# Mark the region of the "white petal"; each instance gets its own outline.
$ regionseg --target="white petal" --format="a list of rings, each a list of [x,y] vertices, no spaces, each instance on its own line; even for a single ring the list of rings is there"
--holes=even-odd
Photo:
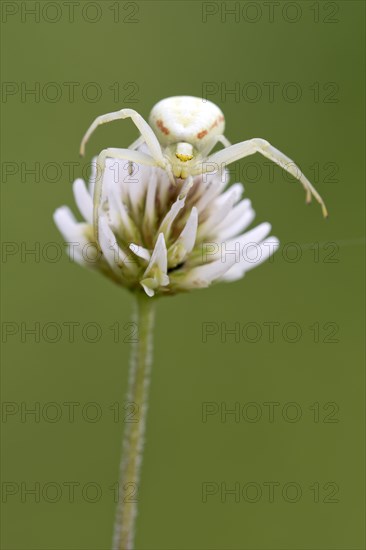
[[[235,183],[230,186],[230,188],[215,199],[215,204],[220,205],[224,204],[229,199],[230,199],[233,205],[238,202],[238,201],[241,197],[244,191],[244,186],[240,183]]]
[[[121,194],[121,189],[117,186],[113,186],[108,193],[109,209],[110,220],[113,227],[126,242],[137,240],[138,236],[138,232],[135,224],[131,218],[123,201]]]
[[[80,234],[77,221],[75,217],[71,211],[68,206],[64,206],[57,209],[54,214],[53,218],[56,225],[66,241],[73,241]]]
[[[73,188],[74,195],[75,201],[79,210],[81,214],[87,222],[92,225],[93,223],[93,201],[91,196],[89,192],[86,187],[84,180],[79,178],[74,181]]]
[[[171,227],[173,222],[176,218],[180,211],[184,206],[185,202],[185,198],[180,199],[178,198],[172,205],[169,211],[164,218],[160,225],[158,232],[160,233],[164,233],[165,239],[168,240],[170,233]]]
[[[177,240],[183,245],[187,253],[191,252],[194,246],[196,238],[197,233],[198,221],[198,215],[197,208],[193,207],[190,214],[185,226],[183,230]]]
[[[128,168],[129,166],[129,161],[120,159],[110,158],[106,158],[106,167],[104,177],[103,185],[105,189],[105,194],[109,195],[113,189],[121,196],[123,201],[127,203],[129,199],[128,188],[129,184],[127,183],[129,176]]]
[[[151,255],[149,251],[145,248],[141,246],[134,243],[131,243],[129,246],[130,250],[137,256],[147,261],[148,262],[150,261]]]
[[[198,222],[198,214],[196,208],[193,207],[183,230],[177,239],[170,247],[168,251],[168,259],[169,267],[173,268],[183,262],[194,247],[196,239]]]
[[[195,203],[195,205],[199,214],[205,209],[214,198],[220,194],[221,190],[225,187],[227,183],[224,178],[220,178],[220,176],[206,176],[208,175],[202,177],[202,178],[206,177],[208,181],[201,179],[200,186],[202,189],[202,193],[199,199]]]
[[[155,291],[151,288],[143,281],[140,282],[142,283],[140,283],[146,293],[149,297],[153,297],[155,293]]]
[[[145,222],[148,227],[152,227],[156,216],[155,201],[157,185],[157,176],[156,171],[152,171],[148,185],[145,208]]]
[[[222,242],[218,241],[219,240],[201,243],[202,257],[205,261],[215,261],[221,258],[223,262],[228,256],[235,256],[235,263],[241,263],[247,256],[251,260],[253,254],[249,254],[255,248],[260,246],[264,238],[268,235],[271,230],[271,226],[269,223],[265,222],[254,228],[248,232],[242,235],[230,240]]]
[[[268,222],[264,222],[251,230],[237,237],[226,242],[227,247],[229,250],[233,248],[237,242],[240,248],[240,255],[242,255],[243,248],[250,243],[254,243],[258,245],[267,237],[271,230],[271,226]]]
[[[99,219],[99,243],[105,259],[108,264],[115,274],[121,276],[121,267],[127,257],[125,253],[121,249],[116,241],[115,235],[113,233],[108,224],[105,216],[101,216]]]
[[[235,204],[241,196],[243,191],[243,188],[241,184],[235,184],[226,192],[218,197],[211,205],[207,219],[199,226],[198,233],[199,238],[203,238],[213,232],[216,234],[216,229],[218,225],[224,221]]]
[[[92,227],[84,223],[78,223],[71,211],[68,207],[64,206],[57,209],[54,214],[54,221],[58,229],[64,238],[67,245],[67,252],[71,259],[76,262],[85,267],[95,267],[95,262],[90,259],[88,260],[89,254],[83,254],[85,246],[92,247],[94,243],[90,240],[89,236],[92,232]]]
[[[270,256],[272,256],[279,246],[279,241],[276,237],[272,236],[264,240],[260,245],[260,253],[254,256],[250,256],[249,249],[247,254],[248,258],[245,261],[246,271],[250,270],[266,261]]]
[[[167,274],[167,251],[164,237],[163,233],[160,233],[158,238],[154,249],[148,266],[144,274],[144,277],[148,276],[154,267],[158,267],[161,272]]]
[[[251,202],[249,199],[245,199],[234,207],[223,222],[216,227],[215,235],[218,241],[223,241],[228,239],[237,235],[247,228],[251,224],[255,217],[255,212],[251,206]]]
[[[258,266],[267,260],[278,249],[279,243],[278,239],[272,236],[263,241],[257,249],[257,258],[253,257],[249,259],[250,255],[248,250],[248,259],[243,259],[238,263],[237,263],[226,273],[222,276],[220,280],[228,282],[232,282],[242,278],[246,272]]]
[[[133,162],[133,172],[131,176],[129,169],[130,165],[130,161],[113,158],[107,158],[105,168],[103,183],[103,198],[108,197],[113,193],[121,199],[129,208],[138,210],[141,207],[146,179],[143,175],[143,167]]]
[[[235,263],[235,256],[231,255],[223,261],[220,259],[204,265],[193,268],[187,272],[187,274],[179,280],[179,288],[201,288],[209,286],[213,281],[222,277]]]
[[[141,218],[142,211],[146,194],[147,188],[148,177],[150,172],[150,168],[134,163],[133,164],[134,170],[131,176],[128,173],[124,183],[128,192],[129,198],[129,203],[132,210],[136,218]]]
[[[220,279],[220,281],[225,282],[234,282],[243,278],[245,274],[245,270],[238,264],[234,264]]]
[[[163,233],[160,233],[148,266],[140,283],[149,297],[153,296],[156,290],[169,284],[169,278],[167,275],[167,251]]]
[[[157,193],[158,203],[160,204],[160,208],[161,212],[166,212],[169,195],[169,190],[172,185],[169,179],[169,177],[165,170],[158,168],[153,169],[156,171],[158,184],[157,189]]]

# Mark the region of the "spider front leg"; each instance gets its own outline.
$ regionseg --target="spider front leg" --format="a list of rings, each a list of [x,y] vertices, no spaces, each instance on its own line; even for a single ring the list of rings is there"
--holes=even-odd
[[[275,163],[288,172],[301,182],[306,192],[306,197],[307,203],[311,202],[312,194],[321,206],[324,217],[329,216],[326,207],[322,198],[296,164],[288,157],[274,147],[268,142],[260,138],[253,138],[253,139],[241,142],[230,146],[213,154],[206,159],[205,163],[221,166],[234,162],[240,159],[258,152]],[[205,171],[205,167],[203,164],[203,171]]]
[[[132,109],[127,108],[114,112],[102,115],[96,118],[83,137],[80,148],[80,154],[82,157],[85,153],[85,146],[90,137],[99,125],[113,121],[127,118],[131,118],[134,123],[135,124],[148,147],[152,156],[158,161],[164,163],[164,158],[160,144],[152,129],[139,113]]]
[[[139,130],[141,135],[132,145],[133,146],[139,145],[144,141],[148,147],[151,155],[156,163],[155,165],[166,170],[169,176],[171,183],[175,184],[174,176],[169,162],[164,156],[159,142],[155,134],[149,125],[138,112],[132,109],[122,109],[122,110],[102,115],[96,118],[83,137],[80,148],[80,153],[82,157],[85,152],[85,147],[87,142],[91,135],[99,125],[120,119],[131,118],[134,123]]]
[[[192,175],[188,175],[188,176],[185,180],[180,191],[178,198],[181,199],[185,198],[192,187],[194,182],[193,183],[193,179]]]
[[[141,136],[135,140],[128,148],[128,149],[133,150],[137,150],[140,146],[144,144],[145,142],[144,138]],[[129,160],[128,167],[128,172],[131,177],[133,173],[133,163],[130,161]]]
[[[96,179],[94,188],[93,207],[93,221],[95,238],[97,243],[99,244],[99,211],[102,200],[103,185],[106,163],[106,158],[113,158],[123,160],[127,160],[139,164],[151,166],[156,166],[158,165],[155,159],[149,155],[129,149],[107,148],[100,153],[97,159],[96,172]]]
[[[135,140],[128,148],[132,150],[135,150],[139,148],[145,141],[143,137],[141,136]]]

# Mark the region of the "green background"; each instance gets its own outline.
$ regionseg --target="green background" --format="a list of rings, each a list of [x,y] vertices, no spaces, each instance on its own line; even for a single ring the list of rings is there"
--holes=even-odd
[[[131,319],[132,297],[102,277],[72,265],[65,255],[53,263],[47,260],[47,242],[63,244],[51,215],[60,204],[74,205],[70,178],[64,163],[76,162],[75,177],[81,176],[85,163],[78,158],[79,139],[94,117],[128,105],[147,117],[152,106],[163,97],[183,94],[201,96],[204,82],[214,82],[218,92],[207,97],[222,107],[226,117],[226,134],[232,143],[252,137],[264,137],[297,161],[326,200],[331,217],[325,222],[316,203],[306,209],[301,185],[285,179],[277,166],[271,183],[266,162],[258,155],[235,165],[257,212],[256,222],[270,221],[283,246],[274,259],[249,273],[244,280],[158,301],[153,373],[136,540],[138,550],[265,550],[364,549],[364,450],[363,292],[364,144],[363,76],[364,2],[313,2],[279,3],[271,23],[266,5],[260,2],[261,15],[241,1],[239,21],[222,13],[221,3],[209,3],[217,13],[202,21],[202,2],[120,2],[120,22],[113,22],[112,3],[98,2],[102,17],[94,24],[82,18],[83,1],[76,6],[74,22],[68,21],[67,9],[61,1],[62,18],[51,24],[52,8],[36,22],[30,14],[21,20],[21,4],[11,3],[20,10],[3,21],[2,81],[42,87],[53,81],[64,91],[55,103],[42,91],[38,102],[31,96],[3,95],[2,161],[17,165],[17,174],[2,176],[2,238],[14,255],[3,255],[2,274],[3,365],[2,370],[3,401],[18,408],[56,402],[63,412],[59,422],[50,423],[46,412],[38,423],[17,413],[3,417],[2,482],[12,482],[20,490],[2,505],[2,543],[4,550],[104,550],[110,547],[115,506],[110,486],[117,481],[129,352],[124,325]],[[86,162],[105,146],[127,146],[137,135],[132,123],[121,122],[100,128],[89,144]],[[263,417],[256,422],[215,414],[202,421],[203,402],[215,402],[219,411],[236,405],[253,416],[246,404],[255,402]],[[53,481],[64,488],[59,503],[21,495],[21,482],[29,489],[37,482],[43,487]],[[21,323],[31,328],[35,323],[65,326],[57,343],[24,335]],[[251,481],[264,492],[257,503],[220,493],[220,484],[245,486]],[[256,322],[262,330],[257,343],[229,336],[221,342],[222,326],[230,328]],[[52,183],[52,170],[38,182],[31,174],[23,182],[24,169],[37,162],[44,168],[50,161],[62,167],[62,174]],[[97,343],[83,341],[80,328],[91,322],[99,323],[103,334]],[[89,402],[97,402],[103,413],[99,422],[86,422],[80,409]],[[82,487],[92,481],[103,490],[99,502],[91,503],[82,498]],[[303,492],[298,502],[288,503],[281,493],[285,483],[296,482]],[[300,341],[290,344],[281,332],[288,322],[297,322],[301,329]],[[86,100],[80,90],[92,81],[103,91],[98,101]],[[289,241],[301,245],[301,259],[292,263],[283,251]],[[282,92],[289,82],[296,82],[303,96],[292,103]],[[202,503],[202,483],[217,483],[218,492]],[[216,322],[218,333],[202,342],[202,325]],[[64,402],[79,402],[74,421],[69,423]],[[250,102],[248,85],[251,81],[262,91],[262,97]],[[279,482],[273,503],[269,501],[265,482]],[[66,322],[78,323],[74,343],[68,341]],[[290,402],[296,402],[303,416],[296,422],[288,421],[293,409]],[[74,100],[69,100],[64,82],[78,82]],[[65,481],[80,483],[70,504]],[[269,422],[266,402],[278,402],[273,423]],[[279,322],[272,344],[264,323]],[[14,336],[4,336],[4,321],[20,329]],[[272,102],[263,82],[278,82]],[[121,340],[115,344],[110,326],[119,323]],[[220,93],[239,84],[241,98]],[[111,405],[120,403],[121,419],[114,423]],[[40,257],[25,255],[23,250],[39,246]],[[320,502],[314,502],[313,483],[320,483]],[[334,487],[338,484],[337,502],[326,502]],[[313,323],[320,323],[319,342],[314,341]],[[326,342],[333,327],[337,324],[336,342]],[[258,182],[248,167],[262,169]],[[120,83],[119,99],[108,87]],[[319,422],[314,416],[314,403],[319,403]],[[314,96],[314,83],[319,83],[320,97]],[[319,243],[319,259],[311,248]],[[318,162],[319,178],[312,170]]]

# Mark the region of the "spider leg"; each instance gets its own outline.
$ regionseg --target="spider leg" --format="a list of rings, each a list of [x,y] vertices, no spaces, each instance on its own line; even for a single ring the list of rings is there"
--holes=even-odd
[[[215,146],[217,143],[221,143],[225,148],[231,146],[231,144],[224,135],[218,135],[213,138],[212,141],[210,141],[208,145],[201,150],[201,153],[202,157],[206,157],[211,151]]]
[[[128,148],[132,150],[136,150],[137,149],[144,143],[145,143],[145,138],[144,140],[143,136],[141,136],[135,140]]]
[[[165,167],[165,161],[159,141],[151,128],[141,115],[134,110],[126,108],[128,109],[123,109],[97,117],[86,132],[81,142],[80,153],[83,157],[85,153],[85,146],[90,137],[99,125],[113,121],[127,118],[131,118],[147,145],[153,158],[158,162],[161,167]]]
[[[231,146],[231,142],[223,135],[219,135],[217,138],[217,142],[219,142],[226,148],[230,146]]]
[[[169,161],[164,156],[159,142],[155,134],[149,125],[138,112],[132,109],[122,109],[122,110],[102,115],[96,118],[83,137],[80,148],[80,154],[83,156],[85,152],[85,147],[87,142],[92,134],[99,125],[113,121],[127,118],[131,118],[134,123],[140,132],[141,137],[146,144],[149,150],[151,155],[155,161],[155,165],[166,170],[169,176],[171,183],[175,184],[175,180]],[[132,145],[141,144],[138,138]]]
[[[212,171],[212,165],[219,167],[236,161],[240,159],[258,152],[275,163],[288,172],[301,182],[306,192],[306,200],[308,204],[311,200],[312,195],[321,206],[324,217],[328,216],[326,207],[322,198],[297,165],[288,157],[274,147],[268,142],[260,138],[254,138],[249,140],[238,143],[217,152],[208,157],[202,165],[202,172]],[[205,163],[211,166],[205,170]]]
[[[131,150],[137,150],[145,141],[143,137],[141,136],[135,140],[128,148]],[[128,171],[130,176],[132,176],[133,172],[133,163],[130,161],[129,160],[128,167]]]
[[[128,149],[107,148],[102,151],[97,158],[96,173],[96,178],[94,190],[93,205],[93,220],[95,239],[98,244],[99,222],[99,213],[102,200],[103,183],[107,158],[112,158],[131,161],[135,163],[152,166],[157,166],[156,160],[151,156],[134,150]]]
[[[192,175],[189,175],[184,182],[184,184],[183,184],[179,194],[179,199],[182,199],[186,197],[190,189],[192,188],[193,184],[193,179]]]

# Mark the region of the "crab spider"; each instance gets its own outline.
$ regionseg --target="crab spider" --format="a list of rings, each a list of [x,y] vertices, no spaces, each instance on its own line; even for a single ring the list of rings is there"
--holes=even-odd
[[[94,228],[97,242],[98,240],[98,220],[106,158],[121,159],[140,164],[159,167],[166,170],[172,183],[175,184],[175,178],[186,180],[182,192],[187,193],[193,182],[193,176],[210,172],[215,172],[240,159],[258,152],[284,169],[301,182],[306,192],[306,201],[310,202],[313,195],[322,208],[323,216],[327,217],[327,210],[322,198],[296,164],[288,157],[261,138],[255,138],[231,145],[224,135],[225,120],[222,111],[212,102],[189,96],[180,96],[163,99],[153,107],[149,119],[149,125],[134,109],[124,109],[97,117],[84,136],[80,148],[80,154],[84,155],[86,143],[94,131],[99,125],[119,119],[131,118],[141,135],[128,149],[109,148],[102,151],[97,158],[98,175],[94,193]],[[211,151],[217,143],[221,143],[225,148],[210,155]],[[137,149],[145,142],[150,154],[144,153]]]

